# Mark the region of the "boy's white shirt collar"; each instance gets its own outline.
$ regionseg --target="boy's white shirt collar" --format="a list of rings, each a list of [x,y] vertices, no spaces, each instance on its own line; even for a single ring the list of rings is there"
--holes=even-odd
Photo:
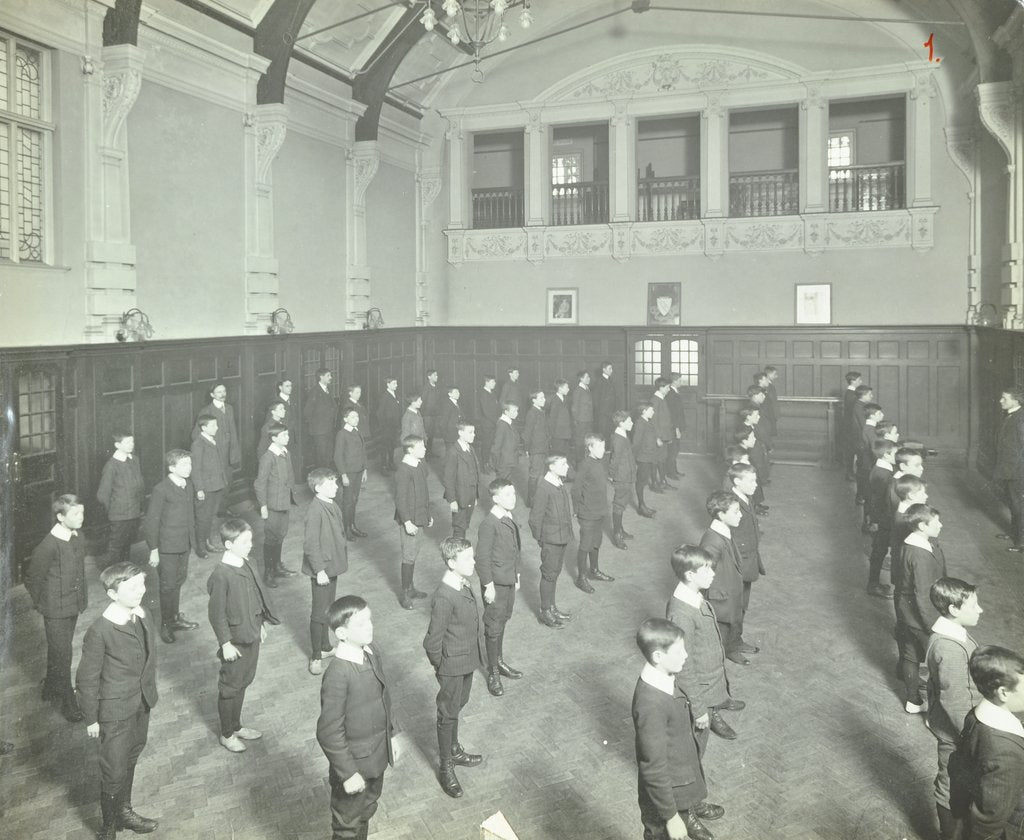
[[[655,391],[652,396],[660,399],[664,400],[665,394],[658,392],[660,391]]]
[[[716,519],[711,522],[710,529],[723,536],[727,539],[731,539],[731,528],[719,519]]]
[[[749,504],[750,502],[749,498],[743,493],[734,485],[732,489],[732,492],[745,503]]]
[[[503,414],[499,418],[499,420],[503,421],[510,425],[513,423],[512,419],[509,415]]]
[[[318,383],[320,388],[322,389],[324,393],[329,394],[329,392],[328,388],[325,384],[321,383]]]
[[[675,680],[673,676],[662,672],[649,663],[645,663],[640,675],[640,679],[652,687],[671,696],[674,696],[675,684]]]
[[[143,619],[145,616],[145,612],[141,606],[130,609],[124,607],[115,602],[111,602],[102,613],[103,617],[115,624],[122,626],[127,624],[133,616]]]
[[[339,659],[359,665],[364,663],[367,656],[372,652],[367,645],[360,648],[340,641],[335,650],[335,657]]]
[[[462,450],[467,452],[470,451],[470,445],[463,440],[459,439],[457,443]]]
[[[563,486],[563,482],[561,478],[554,473],[548,472],[545,476],[545,480],[549,483],[556,487],[560,487]]]
[[[693,590],[680,581],[677,585],[673,593],[673,597],[689,605],[699,609],[703,605],[704,599],[700,592]]]
[[[628,439],[627,433],[625,429],[618,426],[613,433]]]
[[[410,454],[405,454],[402,459],[402,463],[404,463],[412,467],[418,467],[420,461]]]
[[[406,410],[412,413],[417,414],[419,413],[418,409],[410,405],[411,406],[408,406]]]
[[[229,550],[225,550],[223,554],[221,562],[235,568],[241,568],[244,564],[245,558],[240,557]]]
[[[887,461],[881,458],[876,460],[875,467],[878,467],[886,469],[890,471],[894,471],[894,465]]]
[[[112,455],[114,459],[125,463],[128,459],[132,458],[132,454],[125,453],[120,450],[115,450]]]
[[[897,509],[897,513],[906,513],[909,509],[914,503],[908,500],[904,500],[899,502]]]
[[[1024,738],[1024,724],[1010,712],[986,699],[982,700],[975,708],[975,715],[978,721],[992,728]]]
[[[56,522],[49,533],[58,539],[65,542],[69,542],[72,536],[76,536],[79,531],[67,528],[63,523]]]
[[[187,480],[179,476],[169,473],[168,477],[170,481],[183,490],[187,484]]]
[[[905,544],[921,548],[933,553],[933,548],[928,538],[919,531],[914,531],[906,537]]]
[[[347,431],[351,432],[356,430],[357,427],[353,426],[347,422],[343,424],[343,428]]]
[[[511,518],[512,514],[497,504],[494,504],[492,507],[490,512],[497,518],[499,519],[507,517]]]
[[[868,426],[876,427],[877,426],[877,422],[876,420],[866,419],[865,421],[865,425]]]
[[[211,437],[206,431],[201,432],[201,436],[214,446],[216,446],[216,442],[215,438]]]
[[[222,400],[212,399],[212,405],[219,410],[223,410],[225,406],[225,401]]]
[[[465,579],[450,569],[445,571],[442,577],[442,582],[457,591],[460,591],[466,583]]]
[[[276,455],[282,455],[287,453],[287,449],[285,447],[279,446],[276,442],[272,442],[267,448]]]
[[[1010,409],[1006,409],[1007,415],[1014,413],[1020,409],[1022,407],[1019,405],[1015,407]]]
[[[965,627],[956,623],[945,616],[939,616],[931,628],[932,632],[949,637],[961,642],[966,642],[968,635]]]

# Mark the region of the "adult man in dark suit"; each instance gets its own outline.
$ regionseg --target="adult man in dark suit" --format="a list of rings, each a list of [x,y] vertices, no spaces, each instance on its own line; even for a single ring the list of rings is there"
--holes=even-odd
[[[606,441],[610,440],[615,428],[611,418],[618,406],[617,386],[612,379],[613,367],[612,363],[606,360],[601,363],[599,375],[594,379],[592,387],[595,426],[596,430],[604,436]]]
[[[444,442],[444,447],[441,453],[441,457],[445,456],[450,448],[454,446],[458,438],[458,425],[463,419],[462,410],[459,404],[460,392],[458,387],[452,386],[447,389],[446,399],[442,403],[439,412],[437,434]]]
[[[380,435],[381,457],[382,471],[386,473],[394,472],[394,454],[399,442],[403,409],[397,394],[398,380],[394,377],[388,377],[385,383],[386,389],[380,398],[377,407],[377,428]]]
[[[674,433],[668,445],[666,476],[671,479],[678,479],[686,475],[678,470],[678,457],[682,433],[685,429],[685,411],[684,402],[681,390],[683,386],[683,375],[675,372],[670,374],[671,385],[666,397]]]
[[[475,425],[462,419],[457,425],[457,441],[448,449],[443,474],[444,498],[449,504],[452,515],[452,537],[464,538],[472,517],[479,494],[480,472],[479,463],[472,445],[475,438]]]
[[[1000,408],[1006,413],[996,432],[993,478],[1001,486],[1010,511],[1010,529],[999,537],[1011,540],[1009,552],[1020,553],[1024,548],[1024,523],[1021,518],[1024,507],[1024,430],[1024,411],[1020,410],[1024,395],[1019,388],[1009,388],[1002,392],[999,401]]]
[[[323,468],[333,468],[333,452],[338,416],[338,401],[330,391],[329,387],[333,378],[332,372],[325,368],[319,368],[316,373],[317,383],[306,393],[303,408],[303,416],[312,444],[311,451],[306,456],[312,467]]]
[[[198,418],[209,414],[217,419],[217,431],[215,437],[218,452],[224,468],[224,473],[229,487],[234,470],[241,465],[241,446],[233,406],[226,403],[227,390],[223,383],[217,382],[210,391],[211,402],[199,411]],[[198,419],[192,431],[192,440],[198,438],[202,432]]]

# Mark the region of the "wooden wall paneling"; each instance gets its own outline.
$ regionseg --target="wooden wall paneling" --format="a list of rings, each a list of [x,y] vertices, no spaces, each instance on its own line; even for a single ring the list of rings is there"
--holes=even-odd
[[[871,384],[876,402],[882,407],[886,420],[897,423],[900,427],[901,433],[905,435],[909,433],[906,423],[905,398],[901,388],[901,367],[897,365],[878,365],[874,370]]]

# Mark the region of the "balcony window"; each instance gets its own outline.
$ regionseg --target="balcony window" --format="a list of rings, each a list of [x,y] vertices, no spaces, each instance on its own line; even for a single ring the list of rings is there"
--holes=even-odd
[[[476,134],[473,138],[472,207],[472,225],[474,229],[493,228],[523,227],[525,217],[524,158],[523,132],[499,132]]]
[[[608,145],[608,124],[590,126],[563,126],[553,129],[551,159],[551,224],[556,226],[607,223],[609,218]]]
[[[700,218],[700,126],[698,117],[674,117],[638,121],[636,150],[637,166],[637,208],[636,217],[638,221],[674,221]]]
[[[881,211],[905,207],[905,103],[901,97],[830,103],[828,150],[829,212],[848,212]]]
[[[776,216],[796,214],[799,209],[798,151],[799,147],[798,121],[797,108],[791,107],[731,112],[729,133],[730,193],[730,217]]]

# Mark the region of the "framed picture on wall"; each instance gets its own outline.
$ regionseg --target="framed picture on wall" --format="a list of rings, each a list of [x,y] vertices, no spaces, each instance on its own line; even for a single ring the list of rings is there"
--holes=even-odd
[[[831,284],[795,284],[795,324],[800,325],[828,325],[832,323],[831,312]]]
[[[647,299],[647,325],[681,325],[681,282],[673,283],[649,283]]]
[[[547,325],[578,325],[578,288],[547,289]]]

